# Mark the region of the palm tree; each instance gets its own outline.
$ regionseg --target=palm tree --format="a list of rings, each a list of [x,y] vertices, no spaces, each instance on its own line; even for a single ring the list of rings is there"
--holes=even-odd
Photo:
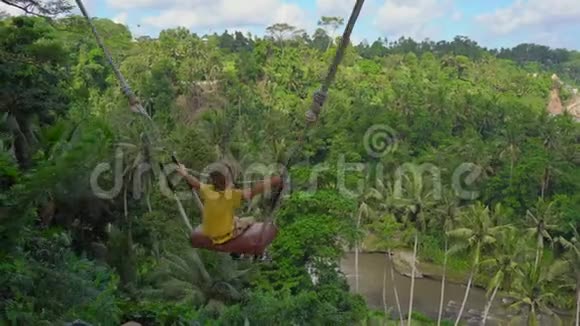
[[[413,255],[412,268],[411,279],[410,292],[409,305],[408,322],[407,326],[411,326],[412,316],[413,303],[414,295],[414,287],[416,268],[417,247],[418,245],[418,233],[419,232],[415,231],[414,240],[414,248]]]
[[[154,169],[158,169],[154,158],[162,149],[152,143],[147,133],[141,132],[137,126],[136,128],[127,128],[125,132],[126,134],[124,141],[117,144],[121,152],[124,165],[122,173],[122,190],[123,220],[120,228],[126,233],[124,238],[127,243],[124,247],[128,261],[133,262],[135,261],[132,226],[134,217],[129,213],[128,206],[129,194],[131,194],[135,200],[139,200],[143,194],[149,212],[152,211],[150,200],[150,195],[154,181]],[[132,271],[133,278],[124,281],[126,283],[132,281],[136,271]]]
[[[369,178],[367,176],[365,184],[365,187],[358,200],[357,218],[356,223],[357,230],[361,230],[360,229],[361,222],[363,218],[369,218],[373,212],[372,208],[369,206],[369,202],[373,199],[381,199],[381,194],[377,190],[370,186]],[[359,290],[359,261],[360,241],[357,239],[355,247],[355,287],[357,294]]]
[[[387,252],[385,263],[389,265],[390,269],[390,278],[400,321],[400,325],[403,325],[403,320],[402,311],[399,298],[395,276],[394,264],[393,262],[391,249],[394,245],[396,240],[394,240],[395,236],[399,231],[401,227],[401,224],[397,222],[395,217],[391,214],[387,214],[378,219],[373,221],[372,228],[373,232],[381,236],[380,243],[377,247],[381,249],[385,249]],[[385,287],[386,281],[383,284],[383,292],[386,291]]]
[[[355,290],[358,294],[359,290],[359,260],[360,242],[357,238],[355,246]],[[370,209],[368,205],[364,202],[361,202],[358,208],[357,213],[357,221],[356,226],[357,230],[360,230],[360,226],[361,220],[364,216],[368,216]]]
[[[462,222],[462,226],[446,233],[450,238],[457,241],[450,250],[451,253],[468,250],[473,258],[472,265],[465,293],[455,324],[457,326],[462,316],[470,290],[473,279],[477,271],[480,261],[480,255],[483,248],[492,244],[496,241],[496,236],[502,227],[494,226],[492,220],[489,208],[484,206],[478,202],[466,211],[461,214]]]
[[[497,238],[498,240],[491,257],[481,262],[482,268],[488,268],[494,272],[488,286],[488,293],[489,299],[485,307],[483,315],[483,326],[487,321],[487,317],[499,288],[502,287],[508,291],[517,271],[519,257],[522,257],[526,248],[521,235],[516,228],[510,227],[506,227],[504,231],[498,234]]]
[[[547,154],[551,157],[553,157],[558,148],[562,148],[560,138],[562,138],[557,135],[560,134],[559,128],[554,124],[553,120],[546,123],[543,123],[539,129],[541,136],[540,136],[543,140],[545,152]],[[540,195],[543,200],[545,195],[550,189],[550,182],[554,172],[558,172],[557,166],[555,160],[552,159],[547,161],[544,168],[544,171],[541,182],[541,191]]]
[[[447,271],[448,249],[448,238],[445,234],[444,254],[443,269],[443,273],[441,283],[440,298],[438,314],[437,323],[438,326],[441,325],[443,308],[444,301],[445,295],[446,273]]]
[[[389,248],[387,253],[389,258],[390,271],[391,281],[395,298],[396,303],[400,321],[400,325],[403,325],[403,320],[402,309],[400,303],[398,292],[395,279],[395,275],[394,264],[393,262],[391,248],[390,250]]]
[[[547,306],[547,299],[555,297],[554,293],[550,292],[546,289],[546,285],[549,279],[548,273],[544,267],[538,267],[527,262],[517,267],[517,278],[514,283],[513,290],[509,293],[516,301],[508,307],[511,309],[515,309],[519,314],[511,321],[517,325],[521,324],[523,317],[527,317],[526,321],[529,326],[534,326],[539,325],[538,314],[543,313],[550,316],[559,321],[558,316]]]
[[[383,273],[382,292],[382,299],[384,316],[386,319],[388,314],[388,309],[386,297],[386,293],[387,273],[387,264],[385,264],[384,267]]]
[[[498,142],[499,156],[500,160],[505,158],[509,159],[510,169],[510,184],[511,186],[514,173],[514,166],[516,162],[521,151],[519,145],[521,144],[523,131],[520,129],[522,128],[520,124],[518,124],[518,120],[508,116],[503,119],[505,126],[501,131],[500,129],[501,138]]]
[[[427,211],[433,206],[435,198],[439,189],[436,188],[439,181],[439,176],[435,174],[432,182],[433,190],[426,190],[425,183],[421,175],[422,171],[416,171],[415,167],[411,166],[412,177],[411,177],[401,169],[396,171],[397,179],[394,184],[391,199],[392,205],[403,209],[407,218],[411,221],[415,222],[417,228],[423,232],[426,231],[428,222],[427,217]]]
[[[445,151],[451,157],[458,156],[465,162],[471,162],[476,166],[480,167],[482,173],[481,178],[484,179],[495,173],[493,166],[493,160],[491,155],[481,155],[481,153],[489,152],[489,144],[482,140],[477,131],[470,129],[465,131],[466,136],[462,138],[456,143],[454,143],[447,147]]]
[[[441,202],[438,206],[436,210],[437,215],[441,217],[440,223],[441,229],[445,232],[444,237],[444,250],[443,273],[441,283],[439,309],[437,321],[437,325],[441,325],[445,292],[446,277],[448,254],[448,238],[446,233],[456,225],[459,214],[459,204],[457,196],[449,190],[444,195]]]
[[[156,173],[159,166],[156,159],[162,153],[163,149],[156,140],[158,139],[157,130],[150,131],[150,126],[145,121],[140,120],[123,124],[116,122],[116,127],[123,130],[120,141],[116,145],[122,160],[123,167],[122,174],[123,185],[122,189],[126,195],[131,194],[135,200],[139,200],[144,196],[147,207],[151,212],[150,196]],[[125,202],[129,198],[123,198]]]
[[[570,282],[576,293],[576,303],[575,324],[576,326],[580,325],[580,240],[579,242],[580,236],[575,228],[572,224],[573,237],[569,240],[562,237],[558,238],[558,241],[567,251],[563,259],[554,264],[551,271],[550,271],[552,275],[561,273],[558,272],[564,270],[570,273],[575,278]]]
[[[530,236],[535,236],[537,240],[536,254],[534,266],[537,268],[540,262],[544,246],[544,239],[548,239],[548,241],[552,242],[552,235],[549,233],[558,229],[558,215],[552,208],[553,203],[548,203],[540,198],[533,209],[527,211],[526,216],[529,227],[527,230]]]
[[[250,269],[240,270],[235,262],[227,255],[221,254],[217,255],[217,266],[210,271],[199,255],[197,250],[193,249],[188,251],[181,255],[169,254],[163,259],[163,267],[156,273],[157,289],[150,292],[150,294],[175,299],[192,304],[205,306],[209,304],[234,302],[241,299],[241,294],[240,289],[243,287],[244,277]]]
[[[385,185],[381,180],[376,180],[377,182],[376,190],[380,196],[381,203],[378,205],[378,209],[384,213],[380,220],[376,221],[376,233],[382,235],[381,246],[386,250],[389,261],[391,281],[401,325],[403,325],[403,317],[397,288],[395,278],[395,274],[392,249],[396,243],[395,236],[403,225],[397,221],[397,215],[408,216],[406,206],[404,206],[405,202],[401,201],[398,197],[394,195],[394,187],[390,184]]]
[[[236,120],[237,116],[233,113],[224,109],[210,110],[202,116],[202,123],[201,125],[205,133],[209,136],[211,144],[213,145],[216,156],[220,159],[229,155],[230,151],[230,145],[233,131],[235,130]]]
[[[500,154],[500,158],[502,158],[506,156],[506,154],[509,158],[510,162],[510,185],[511,185],[513,177],[513,173],[515,162],[517,159],[519,152],[519,150],[516,143],[515,143],[510,139],[506,145],[506,148],[502,150]]]
[[[441,200],[437,202],[437,206],[435,210],[436,217],[439,217],[438,224],[436,227],[445,231],[449,231],[452,228],[459,223],[458,219],[460,215],[460,203],[459,199],[456,195],[453,190],[449,190],[444,192]]]

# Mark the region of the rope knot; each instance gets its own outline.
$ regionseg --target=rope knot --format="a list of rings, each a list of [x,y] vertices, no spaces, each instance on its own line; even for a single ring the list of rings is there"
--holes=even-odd
[[[327,93],[321,90],[317,90],[313,95],[313,101],[310,108],[306,113],[306,120],[309,122],[315,122],[318,118],[323,106],[327,96]]]

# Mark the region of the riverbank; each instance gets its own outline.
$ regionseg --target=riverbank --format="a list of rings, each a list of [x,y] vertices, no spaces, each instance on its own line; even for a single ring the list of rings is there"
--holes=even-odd
[[[360,253],[357,260],[353,253],[347,253],[341,261],[340,268],[346,277],[352,292],[361,294],[371,309],[382,311],[386,307],[390,313],[391,318],[397,319],[400,314],[404,317],[408,316],[410,302],[413,302],[413,311],[418,312],[433,320],[437,319],[439,311],[441,288],[441,283],[437,275],[431,276],[423,275],[423,277],[415,280],[414,291],[410,291],[411,278],[403,275],[409,271],[405,270],[401,273],[395,272],[392,278],[389,270],[402,267],[395,267],[395,259],[387,259],[386,253]],[[484,309],[488,302],[488,298],[485,290],[478,287],[472,287],[466,303],[462,318],[466,325],[481,325]],[[465,286],[463,282],[451,282],[446,282],[442,310],[442,316],[444,320],[453,322],[457,316],[465,293]],[[517,312],[508,308],[510,302],[499,293],[491,308],[487,325],[493,326],[507,323],[513,320]],[[555,310],[562,321],[568,322],[572,320],[570,312]],[[543,326],[556,325],[546,316],[541,315]],[[402,259],[412,258],[412,252],[403,250],[403,254],[398,257]],[[394,294],[397,290],[398,297]],[[358,268],[355,267],[358,260]],[[401,310],[397,310],[400,304]],[[398,254],[393,253],[393,257]]]
[[[434,256],[444,256],[443,252],[426,255],[418,252],[416,268],[416,278],[426,278],[441,281],[444,274],[446,277],[446,281],[458,284],[466,284],[469,274],[468,264],[453,257],[449,257],[448,265],[445,272],[442,265],[435,262]],[[404,276],[410,277],[412,272],[413,253],[412,249],[401,247],[391,249],[392,258],[394,267],[397,272]],[[377,254],[388,254],[387,250],[383,250],[377,245],[378,241],[372,234],[368,234],[363,242],[361,246],[360,253]],[[475,279],[473,285],[485,290],[488,280],[480,279]]]
[[[413,311],[418,312],[433,320],[437,319],[439,311],[441,282],[426,276],[415,280],[413,293],[410,290],[411,278],[403,275],[407,272],[390,274],[391,266],[395,269],[395,259],[389,260],[384,253],[360,253],[358,259],[359,268],[355,267],[356,260],[353,253],[347,253],[341,261],[341,271],[345,274],[352,291],[363,296],[370,308],[380,310],[385,309],[385,304],[390,313],[392,318],[396,319],[401,313],[405,319],[409,312],[410,302],[413,302]],[[461,284],[447,283],[445,293],[442,310],[444,320],[454,321],[458,313],[466,287]],[[469,325],[479,325],[483,314],[483,309],[487,302],[484,290],[474,288],[470,293],[462,319]],[[511,316],[503,309],[500,301],[496,300],[490,317],[494,320],[509,320]],[[409,258],[408,252],[400,256],[401,260]],[[491,321],[488,325],[499,325]],[[397,306],[401,307],[400,313]]]
[[[418,253],[415,275],[416,279],[425,279],[439,284],[445,274],[447,286],[459,287],[464,289],[468,279],[470,270],[469,257],[465,257],[449,256],[446,270],[444,272],[443,263],[444,251],[433,246],[421,248]],[[399,276],[410,280],[412,272],[413,254],[412,248],[398,247],[391,250],[391,259],[394,269]],[[375,245],[379,242],[371,235],[367,235],[362,245],[359,253],[362,255],[384,255],[386,260],[388,252]],[[491,275],[483,273],[479,273],[473,280],[472,290],[476,290],[484,294],[484,300],[487,300],[485,294]],[[569,319],[572,315],[572,311],[552,306],[551,309],[563,319]],[[506,299],[506,294],[500,291],[497,296],[497,301],[502,301]],[[511,317],[506,311],[502,311],[497,314],[503,317]],[[498,302],[495,306],[503,306],[506,304]],[[454,303],[452,299],[449,304]],[[351,250],[349,254],[354,254]]]

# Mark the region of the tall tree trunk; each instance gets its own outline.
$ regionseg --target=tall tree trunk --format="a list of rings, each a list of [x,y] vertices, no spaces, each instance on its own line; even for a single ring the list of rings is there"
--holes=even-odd
[[[355,288],[357,294],[359,291],[359,247],[360,243],[358,238],[355,247]],[[361,217],[362,215],[359,211],[357,218],[357,229],[358,231],[360,227]]]
[[[544,199],[544,198],[549,186],[550,172],[549,168],[546,168],[544,172],[544,174],[542,178],[541,193],[541,198]]]
[[[384,319],[382,320],[387,320],[388,310],[386,296],[386,290],[387,270],[387,261],[385,261],[384,268],[383,278],[382,291],[382,297],[384,313]]]
[[[443,266],[443,274],[441,284],[440,300],[439,307],[438,317],[437,321],[437,325],[440,326],[442,318],[443,307],[444,301],[445,283],[446,279],[446,269],[448,254],[448,239],[449,238],[445,237],[445,252]]]
[[[326,52],[329,50],[332,45],[333,43],[334,45],[336,34],[335,36],[336,29],[330,34],[332,35],[328,35],[329,37],[329,41],[327,45]]]
[[[514,163],[514,159],[512,156],[510,163],[510,175],[509,182],[510,186],[512,185],[513,173]]]
[[[124,223],[125,239],[125,259],[123,259],[122,266],[124,272],[121,276],[123,286],[127,287],[133,283],[136,279],[136,274],[134,254],[133,249],[132,226],[132,222],[131,218],[128,213],[128,200],[127,198],[128,194],[127,190],[127,186],[125,186],[123,196]]]
[[[462,303],[456,320],[454,325],[456,326],[459,325],[467,300],[470,290],[472,281],[475,273],[474,274],[474,269],[473,267],[469,277],[466,289]]]
[[[576,275],[576,320],[573,325],[580,326],[580,275]]]
[[[456,320],[454,326],[458,326],[465,308],[466,304],[469,294],[471,286],[475,273],[476,273],[479,262],[479,256],[480,244],[478,244],[476,248],[474,261],[473,264],[468,281],[466,289],[462,303]]]
[[[538,267],[540,260],[541,255],[542,257],[543,247],[543,239],[541,230],[538,230],[537,243],[536,254],[534,266],[535,271]]]
[[[500,284],[498,283],[495,287],[487,304],[485,308],[482,321],[482,325],[485,325],[487,320],[487,316],[488,316],[490,309],[493,303],[493,301],[498,291]]]
[[[534,305],[532,304],[530,308],[530,311],[528,317],[528,326],[534,326],[538,325],[535,309]]]
[[[398,292],[395,279],[395,274],[393,262],[392,258],[392,254],[390,249],[388,249],[389,261],[391,278],[393,289],[399,317],[401,326],[403,325],[403,318],[402,311],[398,294]]]
[[[150,198],[150,194],[149,191],[146,195],[145,199],[148,211],[150,213],[152,212],[152,208]]]
[[[417,254],[418,238],[418,234],[417,232],[415,233],[414,246],[413,258],[412,265],[411,280],[410,291],[409,308],[407,324],[409,326],[411,326],[412,318],[413,301],[414,297],[414,287],[416,268],[416,258]]]
[[[31,147],[25,134],[20,126],[20,124],[16,118],[12,115],[8,115],[7,121],[8,129],[11,131],[14,144],[14,153],[19,166],[19,167],[24,168],[28,168],[31,164],[30,151],[31,153]]]
[[[355,292],[358,293],[359,291],[359,259],[358,251],[359,253],[358,246],[358,242],[357,245],[355,247]]]

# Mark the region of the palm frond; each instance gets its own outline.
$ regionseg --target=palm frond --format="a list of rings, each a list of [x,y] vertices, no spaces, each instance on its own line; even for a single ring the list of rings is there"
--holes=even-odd
[[[469,244],[464,242],[459,242],[461,243],[457,243],[450,247],[448,253],[450,254],[448,255],[453,255],[457,253],[462,252],[466,250],[469,248]]]
[[[474,234],[473,230],[472,230],[468,228],[458,228],[447,232],[447,235],[452,238],[465,239],[467,239],[473,236]]]

